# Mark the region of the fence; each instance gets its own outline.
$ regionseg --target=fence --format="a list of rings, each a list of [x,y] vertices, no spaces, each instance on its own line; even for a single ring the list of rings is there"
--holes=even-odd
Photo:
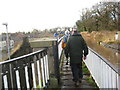
[[[55,63],[54,61],[55,65],[54,64],[55,69],[54,67],[55,70],[55,75],[58,81],[58,84],[60,84],[60,63],[62,52],[62,44],[61,46],[62,42],[62,38],[64,37],[61,37],[61,38],[54,42],[53,41],[52,47],[53,45],[54,58]]]
[[[1,74],[0,78],[1,82],[0,89],[11,88],[13,88],[18,89],[16,88],[22,89],[26,89],[37,88],[38,85],[40,89],[41,88],[46,88],[49,84],[49,74],[50,76],[49,69],[49,64],[48,57],[47,48],[45,48],[43,49],[38,51],[22,56],[7,61],[1,62],[0,63],[0,74]],[[61,42],[62,38],[58,39],[60,40],[53,41],[53,46],[52,44],[53,49],[54,61],[54,66],[56,78],[58,79],[58,83],[60,83],[60,71],[59,73],[60,58],[62,53]]]
[[[63,37],[61,37],[58,41],[58,54],[59,60],[61,59],[62,49],[63,51],[62,46],[62,41]]]
[[[47,48],[45,49],[43,49],[26,55],[16,58],[6,61],[0,63],[0,70],[2,70],[0,74],[1,74],[0,78],[2,79],[2,82],[0,86],[0,89],[5,88],[3,89],[8,88],[14,88],[25,89],[29,89],[33,87],[33,88],[37,88],[37,86],[38,84],[40,88],[47,87],[47,86],[49,82],[49,74],[48,63]]]
[[[87,56],[87,60],[85,60],[85,64],[86,64],[91,74],[99,88],[111,88],[120,89],[120,73],[118,69],[110,63],[109,64],[108,60],[104,59],[103,57],[98,54],[93,50],[89,48],[89,55]]]

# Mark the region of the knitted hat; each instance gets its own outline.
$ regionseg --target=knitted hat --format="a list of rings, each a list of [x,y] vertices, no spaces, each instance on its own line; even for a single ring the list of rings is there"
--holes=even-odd
[[[66,35],[70,33],[69,30],[66,30],[65,32],[65,36]]]
[[[76,32],[77,30],[77,28],[73,28],[73,31]]]

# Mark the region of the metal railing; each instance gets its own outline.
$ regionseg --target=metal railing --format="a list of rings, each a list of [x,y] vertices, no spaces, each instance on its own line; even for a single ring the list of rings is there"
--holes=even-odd
[[[59,60],[60,60],[62,52],[63,48],[62,50],[62,41],[63,37],[61,37],[58,41],[58,54]]]
[[[7,88],[13,88],[26,89],[37,88],[38,85],[40,89],[41,88],[44,88],[48,86],[49,84],[49,66],[47,48],[40,50],[23,56],[6,61],[2,62],[0,62],[0,80],[1,80],[0,84],[0,89]],[[89,70],[91,74],[99,88],[116,88],[120,89],[120,74],[116,68],[110,63],[108,61],[98,54],[93,50],[89,48],[89,55],[87,56],[87,60],[85,60],[85,63]],[[61,38],[57,41],[53,42],[53,46],[54,60],[56,78],[58,79],[58,84],[60,81],[60,70],[59,72],[60,59],[62,52],[61,42],[62,38]]]
[[[52,47],[53,45],[54,58],[55,63],[54,61],[55,65],[54,66],[55,71],[55,75],[58,81],[58,84],[60,84],[60,65],[62,52],[63,48],[62,50],[62,44],[61,46],[62,42],[62,38],[64,37],[61,37],[61,38],[54,42],[53,41]]]
[[[49,63],[48,59],[49,59],[48,55],[48,51],[46,50],[50,50],[48,48],[44,48],[44,49],[38,51],[25,55],[12,59],[2,62],[0,62],[0,89],[9,89],[7,88],[16,89],[25,89],[38,88],[39,85],[39,88],[44,88],[48,87],[49,83],[50,73]],[[58,85],[60,82],[60,70],[59,72],[60,59],[62,52],[61,42],[62,38],[58,39],[60,40],[53,41],[53,46],[52,44],[53,50],[54,63],[55,75],[58,80]]]
[[[0,70],[1,77],[0,75],[1,80],[0,84],[0,89],[4,89],[9,88],[14,89],[16,88],[28,90],[32,88],[37,88],[37,84],[41,88],[47,87],[49,83],[49,74],[48,61],[47,48],[40,50],[23,56],[9,60],[8,61],[0,62],[0,68],[1,72]]]
[[[101,56],[95,52],[95,51],[90,48],[89,49],[89,55],[87,56],[87,60],[84,61],[90,72],[92,76],[99,88],[114,88],[119,90],[120,88],[120,73],[118,69],[114,66]]]

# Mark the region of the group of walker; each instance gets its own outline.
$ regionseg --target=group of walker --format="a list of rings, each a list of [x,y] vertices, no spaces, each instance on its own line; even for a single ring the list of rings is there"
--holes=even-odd
[[[75,86],[78,87],[79,87],[80,83],[82,83],[83,74],[82,71],[82,61],[85,60],[88,54],[88,48],[86,43],[82,36],[78,31],[77,28],[73,28],[72,32],[70,34],[70,31],[68,30],[65,31],[65,34],[62,41],[62,47],[64,51],[65,57],[66,55],[66,58],[67,62],[69,57],[70,59],[70,64],[73,77],[73,81],[75,82]],[[68,61],[66,64],[68,65]]]

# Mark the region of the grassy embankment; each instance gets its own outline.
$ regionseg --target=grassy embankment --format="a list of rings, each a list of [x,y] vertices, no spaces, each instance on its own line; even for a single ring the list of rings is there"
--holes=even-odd
[[[82,35],[86,41],[90,41],[98,44],[101,42],[103,42],[109,44],[113,44],[120,45],[120,37],[118,41],[115,40],[115,33],[118,32],[120,36],[120,32],[116,31],[100,31],[98,32],[94,31],[90,33],[86,32],[81,32]],[[88,44],[89,44],[89,43],[88,42]]]
[[[21,41],[20,43],[15,46],[13,50],[11,50],[11,54],[9,55],[11,55],[17,51],[20,47],[22,43]],[[7,55],[6,57],[2,58],[2,60],[0,60],[0,61],[4,61],[8,59]],[[7,51],[2,51],[5,52]]]

